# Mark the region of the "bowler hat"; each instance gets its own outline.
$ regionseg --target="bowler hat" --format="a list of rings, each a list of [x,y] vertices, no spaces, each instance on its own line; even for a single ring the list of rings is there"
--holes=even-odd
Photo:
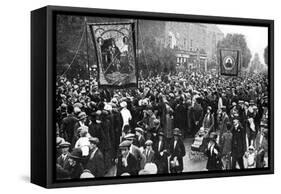
[[[90,137],[89,140],[90,142],[96,145],[99,144],[99,139],[96,137]]]
[[[80,160],[78,159],[82,159],[82,150],[79,148],[74,148],[70,154],[69,155],[70,158]]]

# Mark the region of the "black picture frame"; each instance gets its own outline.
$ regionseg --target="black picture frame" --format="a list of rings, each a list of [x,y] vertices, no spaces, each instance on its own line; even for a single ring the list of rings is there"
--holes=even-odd
[[[164,181],[190,179],[222,177],[267,174],[274,174],[274,20],[268,20],[227,17],[206,16],[177,14],[131,11],[102,9],[84,8],[53,6],[47,6],[31,12],[31,182],[38,185],[48,188],[99,185],[143,182]],[[65,14],[74,15],[93,16],[116,17],[121,18],[128,17],[136,19],[149,19],[167,21],[177,21],[240,25],[268,27],[268,50],[269,56],[268,60],[269,73],[268,71],[269,86],[269,128],[270,132],[269,137],[269,167],[262,169],[253,169],[241,170],[202,172],[191,172],[179,174],[159,175],[148,175],[139,177],[122,177],[102,178],[81,180],[55,181],[54,177],[55,171],[55,137],[55,121],[55,113],[54,106],[55,100],[54,96],[55,80],[56,71],[55,64],[55,58],[56,54],[55,49],[55,23],[55,14]]]

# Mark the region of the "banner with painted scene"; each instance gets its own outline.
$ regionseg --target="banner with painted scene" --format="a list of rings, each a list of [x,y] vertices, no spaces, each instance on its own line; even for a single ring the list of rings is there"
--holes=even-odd
[[[135,26],[134,22],[121,23],[115,22],[117,23],[104,23],[90,24],[90,26],[94,42],[97,59],[98,69],[98,82],[100,86],[117,87],[137,87],[137,70],[136,55],[135,34],[134,32]]]
[[[219,53],[220,69],[221,75],[233,76],[237,76],[239,72],[240,58],[240,51],[238,50],[224,49],[220,49]]]

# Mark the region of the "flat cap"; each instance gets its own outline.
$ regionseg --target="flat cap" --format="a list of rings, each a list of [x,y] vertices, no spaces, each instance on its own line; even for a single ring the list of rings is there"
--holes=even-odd
[[[151,146],[153,144],[152,140],[147,140],[145,143],[146,146]]]
[[[135,138],[135,134],[129,133],[127,134],[123,137],[127,140],[131,140]]]
[[[119,144],[119,148],[122,149],[127,148],[131,146],[131,142],[127,140],[124,141]]]
[[[143,133],[144,131],[142,128],[138,127],[136,127],[135,130],[136,131]]]

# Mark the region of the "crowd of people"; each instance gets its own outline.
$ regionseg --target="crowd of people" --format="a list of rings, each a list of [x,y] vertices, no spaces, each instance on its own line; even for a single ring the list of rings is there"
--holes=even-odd
[[[262,168],[267,165],[268,139],[268,80],[266,74],[249,74],[238,77],[220,76],[214,73],[188,72],[189,73],[164,74],[139,80],[138,87],[118,89],[108,88],[99,88],[96,80],[68,79],[62,76],[57,78],[56,87],[56,113],[57,179],[71,179],[105,177],[112,168],[116,169],[113,176],[129,176],[149,174],[157,174],[180,173],[184,171],[184,161],[187,157],[186,149],[184,143],[184,138],[193,138],[199,134],[204,134],[204,153],[207,157],[206,170],[223,170],[253,168]]]

